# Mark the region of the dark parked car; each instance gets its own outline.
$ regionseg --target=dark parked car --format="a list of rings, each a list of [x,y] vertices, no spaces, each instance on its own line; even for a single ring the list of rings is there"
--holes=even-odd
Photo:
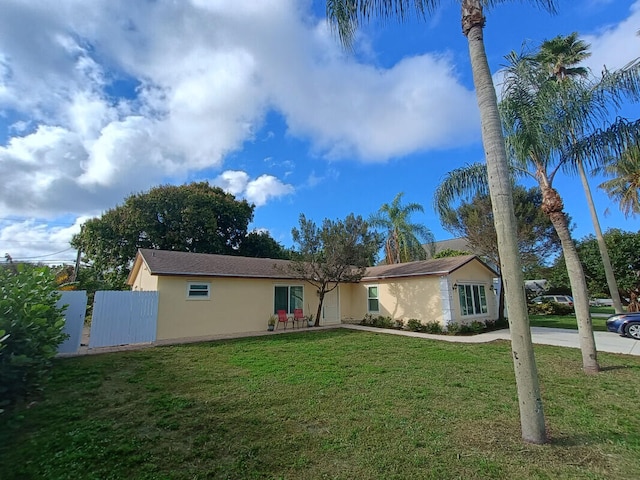
[[[633,313],[628,313],[616,314],[609,317],[606,322],[607,328],[609,331],[628,336],[638,340],[640,340],[640,312],[635,312]]]

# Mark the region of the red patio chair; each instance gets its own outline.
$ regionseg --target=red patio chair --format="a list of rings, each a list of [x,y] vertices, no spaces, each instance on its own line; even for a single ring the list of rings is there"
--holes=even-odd
[[[284,323],[284,329],[286,330],[287,325],[289,321],[289,318],[285,310],[278,310],[277,313],[278,317],[278,321],[275,329],[277,329],[277,327],[280,323]]]
[[[296,321],[299,325],[301,323],[299,322],[304,322],[305,320],[302,309],[294,309],[294,315],[293,320],[294,324],[294,328],[295,328]]]

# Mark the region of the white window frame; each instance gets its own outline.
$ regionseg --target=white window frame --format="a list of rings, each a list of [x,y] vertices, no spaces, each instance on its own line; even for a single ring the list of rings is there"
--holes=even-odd
[[[469,282],[457,284],[458,296],[458,301],[460,309],[460,313],[462,317],[475,317],[486,316],[488,313],[487,288],[485,284]],[[480,304],[476,306],[476,295],[474,295],[474,290],[477,289],[478,297]],[[462,298],[463,290],[465,295],[466,305],[463,305]],[[469,304],[468,300],[471,300],[471,313],[468,313]],[[472,294],[469,297],[467,290]]]
[[[207,282],[187,281],[186,294],[187,300],[209,300],[211,297],[211,282]],[[193,294],[191,293],[197,292],[199,293],[204,291],[207,295]],[[204,288],[191,288],[194,287],[206,287]]]
[[[304,301],[304,284],[275,284],[273,290],[273,304],[274,314],[277,314],[276,302],[275,293],[277,288],[287,288],[287,305],[286,314],[293,314],[294,312],[295,306],[292,306],[291,302],[292,288],[300,288],[302,293],[301,301],[302,305],[299,307],[303,309]]]
[[[380,290],[379,285],[366,285],[367,293],[367,312],[370,313],[379,313],[380,311]],[[375,310],[370,309],[370,301],[372,300],[376,300],[377,304],[377,309]],[[375,297],[370,296],[370,291],[371,287],[376,289],[376,293]]]

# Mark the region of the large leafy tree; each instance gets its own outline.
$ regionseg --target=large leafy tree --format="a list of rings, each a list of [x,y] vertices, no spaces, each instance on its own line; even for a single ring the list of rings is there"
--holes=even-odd
[[[599,188],[603,189],[612,199],[620,204],[620,208],[626,217],[640,215],[640,145],[636,143],[632,145],[626,150],[622,154],[618,159],[614,159],[603,167],[602,171],[608,176],[612,178],[600,184]]]
[[[238,252],[240,256],[278,259],[288,259],[290,255],[289,251],[283,247],[280,243],[273,239],[269,233],[265,231],[252,231],[245,236],[240,245]]]
[[[625,231],[620,229],[610,229],[603,235],[611,255],[611,261],[618,283],[619,292],[623,298],[629,298],[632,293],[638,293],[640,286],[640,243],[640,232]],[[599,258],[598,242],[593,235],[589,235],[577,242],[577,249],[584,268],[590,295],[600,297],[607,294],[608,287],[604,270]],[[563,279],[567,279],[566,266],[560,261],[554,265],[554,273],[555,283],[558,287],[563,285]]]
[[[524,281],[519,258],[509,170],[495,91],[486,55],[483,32],[485,24],[484,8],[501,3],[505,0],[460,0],[462,32],[467,38],[471,64],[481,120],[483,145],[485,150],[489,189],[492,203],[500,253],[502,274],[505,286],[512,342],[512,350],[519,401],[522,436],[525,441],[543,444],[546,440],[543,408],[528,319],[526,299],[522,286]],[[404,21],[411,13],[423,18],[441,3],[437,0],[327,0],[327,17],[335,27],[344,45],[351,46],[358,26],[375,15],[385,18],[394,17]],[[533,3],[552,12],[556,3],[552,0],[529,0]]]
[[[555,256],[560,248],[559,240],[550,221],[541,211],[542,199],[539,189],[535,188],[527,189],[521,186],[516,185],[513,190],[514,200],[514,208],[518,225],[517,234],[523,267],[525,271],[538,265]],[[438,201],[437,196],[439,191],[437,188],[435,204],[444,228],[453,234],[465,238],[472,251],[484,257],[494,264],[499,264],[499,254],[497,246],[497,235],[495,229],[490,199],[487,194],[477,194],[468,202],[463,200],[457,207],[452,209]]]
[[[366,268],[370,266],[381,243],[378,235],[369,229],[368,224],[360,216],[348,215],[344,221],[324,219],[321,228],[302,214],[299,219],[299,228],[292,228],[292,238],[296,245],[288,268],[291,273],[305,280],[316,287],[319,300],[314,326],[319,326],[324,298],[326,294],[337,288],[339,284],[359,281],[365,273]]]
[[[253,218],[253,206],[244,200],[239,201],[219,188],[210,186],[206,181],[179,186],[166,185],[153,188],[147,192],[132,195],[126,198],[123,204],[107,211],[100,217],[88,220],[82,227],[81,232],[73,237],[71,245],[82,250],[84,257],[112,288],[123,285],[138,248],[148,248],[234,255],[239,253],[243,241],[246,237],[248,224]]]
[[[401,263],[427,259],[427,252],[422,244],[432,247],[434,243],[434,237],[430,230],[424,225],[411,222],[410,218],[411,214],[424,211],[423,206],[415,202],[404,205],[401,202],[404,192],[399,192],[390,204],[384,203],[377,212],[369,218],[369,223],[372,227],[384,229],[385,241],[384,249],[385,255],[384,263],[388,264]]]

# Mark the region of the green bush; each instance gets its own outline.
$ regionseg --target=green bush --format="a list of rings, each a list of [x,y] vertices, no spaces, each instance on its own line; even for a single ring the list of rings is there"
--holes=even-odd
[[[505,318],[501,320],[498,319],[494,320],[488,320],[485,322],[483,331],[492,331],[507,328],[509,327],[508,322],[509,321]]]
[[[369,326],[371,326],[373,322],[373,316],[370,314],[365,314],[364,318],[360,321],[360,325]]]
[[[422,331],[422,324],[419,320],[415,319],[409,319],[406,326],[407,330],[415,332],[419,332]]]
[[[391,317],[379,316],[374,319],[373,327],[384,328],[392,328],[394,327],[394,323]]]
[[[455,335],[461,332],[461,325],[458,323],[451,323],[447,325],[447,329],[446,330],[448,335]]]
[[[51,365],[51,359],[57,354],[57,346],[68,336],[62,332],[64,324],[63,311],[55,306],[59,296],[55,290],[54,276],[48,268],[19,265],[14,269],[0,267],[0,351],[0,409],[17,401],[39,392],[48,375]]]
[[[562,304],[555,302],[545,302],[538,304],[528,304],[528,313],[532,315],[561,315],[559,316],[568,315],[574,313],[574,308],[566,304]]]
[[[395,325],[394,328],[402,330],[404,327],[405,323],[403,319],[395,319],[394,321]]]
[[[380,328],[394,328],[397,323],[392,320],[391,317],[379,316],[374,316],[370,314],[366,314],[364,318],[359,324],[369,326]]]
[[[470,329],[473,334],[479,334],[485,331],[486,328],[485,323],[478,321],[474,321],[469,325]]]
[[[424,332],[424,333],[435,334],[442,334],[443,332],[443,328],[441,324],[438,322],[432,321],[430,322],[426,322],[428,323],[422,325],[422,329],[420,330]]]

